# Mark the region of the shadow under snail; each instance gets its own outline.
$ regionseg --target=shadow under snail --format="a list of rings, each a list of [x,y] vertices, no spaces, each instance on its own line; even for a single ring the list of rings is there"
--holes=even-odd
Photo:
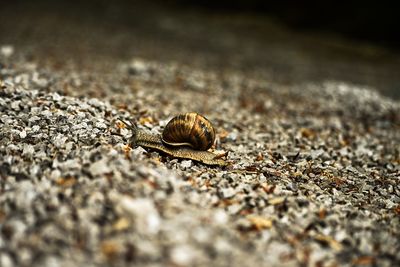
[[[164,129],[162,135],[157,135],[137,128],[135,124],[128,124],[121,120],[125,124],[130,128],[132,132],[131,143],[132,147],[140,146],[160,151],[170,156],[178,158],[189,159],[209,165],[227,166],[227,162],[221,158],[227,154],[215,154],[207,150],[214,144],[215,138],[215,131],[208,119],[197,113],[185,113],[172,118],[167,124]]]

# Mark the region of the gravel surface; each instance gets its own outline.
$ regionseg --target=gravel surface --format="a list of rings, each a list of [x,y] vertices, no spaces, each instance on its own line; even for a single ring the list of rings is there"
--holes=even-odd
[[[133,264],[146,266],[400,266],[400,103],[382,96],[371,88],[363,88],[343,82],[305,83],[289,86],[262,79],[249,78],[239,72],[229,71],[219,72],[190,67],[176,63],[159,63],[138,58],[113,63],[106,75],[100,72],[86,72],[73,67],[43,68],[12,46],[2,46],[0,53],[0,79],[0,266],[127,266]],[[140,147],[132,149],[128,147],[130,132],[117,119],[137,120],[140,127],[159,134],[172,115],[194,110],[207,116],[217,129],[217,149],[227,151],[230,164],[227,168],[210,167],[188,160],[177,160]]]

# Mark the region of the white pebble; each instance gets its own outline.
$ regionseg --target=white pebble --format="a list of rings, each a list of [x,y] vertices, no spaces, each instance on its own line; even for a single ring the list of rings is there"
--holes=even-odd
[[[181,245],[176,247],[175,247],[171,250],[171,254],[170,255],[171,259],[175,264],[185,266],[189,265],[193,260],[195,256],[195,252],[193,248],[191,246],[185,245]]]
[[[40,117],[39,117],[35,115],[36,116],[31,116],[28,121],[31,122],[39,121],[40,119]],[[31,128],[34,128],[36,126],[40,128],[40,127],[36,125]],[[40,112],[36,112],[34,113],[39,113]],[[32,111],[31,109],[31,113],[33,113]]]
[[[192,167],[192,160],[183,160],[181,163],[181,167],[186,168],[186,169]]]
[[[219,238],[213,243],[215,244],[214,246],[215,248],[218,252],[223,254],[228,253],[232,251],[232,247],[230,243],[229,243],[225,240],[221,238]]]
[[[92,98],[94,99],[89,99],[88,103],[93,106],[95,107],[99,107],[103,105],[103,103],[97,99],[96,99]]]
[[[33,154],[35,151],[34,147],[32,145],[28,144],[24,144],[23,146],[23,150],[22,155],[26,155],[29,156],[33,155]]]
[[[32,132],[36,132],[40,130],[40,126],[36,125],[35,124],[32,128]]]
[[[58,93],[54,93],[52,97],[53,97],[53,100],[58,101],[62,100],[62,95],[61,97]]]
[[[110,173],[111,171],[109,167],[108,168],[108,164],[105,159],[101,160],[100,160],[92,164],[91,165],[89,168],[90,173],[94,176],[101,175],[101,174]]]
[[[311,155],[312,159],[316,159],[320,157],[324,152],[324,150],[322,149],[316,149],[318,150],[313,150],[311,151]]]
[[[233,197],[236,193],[234,189],[229,187],[230,188],[224,188],[220,190],[220,191],[222,198],[229,198]]]
[[[68,139],[69,138],[61,134],[59,134],[54,138],[53,143],[55,146],[60,148],[64,146],[65,143]]]
[[[107,125],[102,122],[96,122],[95,125],[96,128],[102,129],[106,129],[107,127]]]
[[[238,132],[235,130],[228,134],[227,139],[227,140],[231,141],[235,141],[236,140],[238,136]]]
[[[149,65],[145,62],[139,59],[136,59],[132,61],[130,65],[130,69],[136,73],[134,74],[142,74],[146,73],[149,69]]]
[[[70,159],[63,162],[59,164],[59,167],[63,170],[70,170],[74,169],[77,170],[81,168],[81,164],[79,160],[75,158],[74,159]]]
[[[59,260],[60,259],[58,259],[54,256],[49,256],[45,259],[44,263],[44,267],[57,267],[61,266],[61,264]]]
[[[11,108],[14,110],[18,110],[16,111],[20,110],[20,101],[14,101],[11,103]]]
[[[218,224],[223,225],[227,223],[229,218],[228,217],[227,213],[223,210],[219,209],[221,210],[217,210],[214,214],[213,218],[215,223]]]
[[[71,129],[73,131],[80,129],[87,129],[88,127],[87,123],[85,122],[83,122],[79,124],[75,124]]]
[[[68,153],[72,150],[73,146],[74,143],[72,142],[67,142],[65,146],[65,151]]]
[[[27,135],[26,131],[24,130],[22,130],[19,134],[20,138],[22,138],[22,139],[26,137]]]
[[[154,204],[151,200],[142,198],[136,199],[126,196],[125,196],[120,199],[119,205],[122,210],[123,211],[132,215],[133,215],[138,231],[143,233],[154,234],[158,232],[160,228],[161,222],[158,212],[154,205]]]
[[[51,179],[54,180],[59,179],[61,177],[61,173],[60,170],[56,169],[52,171],[50,175]]]
[[[52,114],[51,111],[47,110],[45,110],[41,112],[41,115],[45,117],[51,117]]]
[[[5,267],[10,267],[14,266],[13,262],[11,258],[8,254],[2,253],[0,255],[0,266]]]
[[[14,52],[14,47],[10,45],[4,45],[2,46],[1,46],[0,50],[1,54],[5,57],[10,57]]]

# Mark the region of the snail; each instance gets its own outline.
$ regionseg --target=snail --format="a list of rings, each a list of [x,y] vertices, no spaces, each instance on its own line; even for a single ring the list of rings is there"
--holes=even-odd
[[[136,124],[128,124],[122,120],[121,121],[130,128],[132,132],[131,143],[132,147],[136,146],[140,146],[157,150],[163,152],[168,155],[174,157],[194,160],[209,165],[213,165],[226,166],[227,164],[222,158],[227,153],[217,154],[207,151],[214,143],[215,139],[215,131],[211,123],[203,116],[197,113],[185,113],[177,116],[171,119],[165,127],[161,136],[154,134],[148,132],[137,128]]]

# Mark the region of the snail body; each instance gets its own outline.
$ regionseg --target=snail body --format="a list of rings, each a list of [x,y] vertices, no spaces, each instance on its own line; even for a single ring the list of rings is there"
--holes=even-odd
[[[204,117],[196,113],[186,113],[175,117],[167,123],[161,136],[139,129],[133,125],[130,126],[132,133],[131,142],[133,146],[141,146],[157,150],[173,157],[188,159],[201,162],[208,165],[215,165],[224,166],[228,164],[222,159],[220,155],[207,151],[213,144],[215,140],[215,131],[210,122]]]

